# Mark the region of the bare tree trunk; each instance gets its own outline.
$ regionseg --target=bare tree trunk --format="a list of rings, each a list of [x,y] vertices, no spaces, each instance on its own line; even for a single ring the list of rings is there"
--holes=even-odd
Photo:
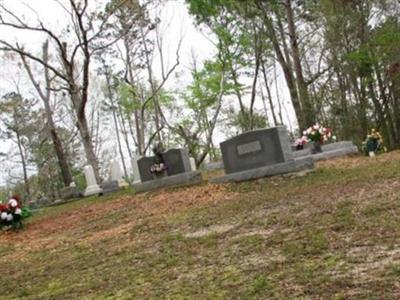
[[[291,45],[291,52],[293,60],[295,73],[296,73],[296,80],[300,98],[300,101],[302,105],[303,118],[305,119],[302,121],[309,125],[313,124],[315,122],[315,118],[312,105],[309,96],[306,83],[303,76],[303,72],[301,62],[297,35],[295,29],[294,19],[293,14],[293,10],[291,4],[291,0],[285,0],[285,7]]]
[[[271,107],[271,111],[274,123],[274,126],[277,126],[278,123],[277,120],[274,107],[272,100],[271,92],[269,87],[266,70],[265,67],[265,63],[262,61],[261,65],[262,69],[263,76],[264,82],[266,89],[270,107]],[[274,79],[277,80],[277,78]]]
[[[242,117],[246,124],[247,121],[245,109],[245,107],[243,103],[242,96],[239,90],[240,83],[238,81],[238,77],[236,72],[233,68],[232,64],[230,64],[231,68],[230,67],[230,72],[235,85],[234,90],[235,93],[239,102],[240,110]],[[242,128],[242,131],[245,131],[246,129],[247,128]]]
[[[111,88],[111,84],[109,75],[108,68],[104,63],[103,66],[105,70],[105,74],[107,86],[108,96],[111,103],[111,107],[113,120],[114,124],[117,141],[117,143],[120,155],[125,176],[127,179],[128,175],[125,160],[123,153],[120,137],[117,118],[115,110],[116,109]]]
[[[389,149],[393,148],[393,141],[391,132],[384,114],[384,110],[376,95],[373,83],[373,79],[372,78],[368,78],[368,86],[370,97],[371,98],[375,108],[375,110],[382,133]]]
[[[134,112],[135,118],[135,123],[138,146],[138,151],[137,151],[140,156],[144,156],[145,154],[146,149],[145,144],[145,131],[146,127],[145,118],[145,113],[143,109],[140,109],[140,111],[136,111]]]
[[[380,98],[382,102],[384,113],[386,117],[389,129],[391,133],[389,139],[390,137],[390,144],[393,148],[397,146],[396,144],[398,143],[399,139],[398,134],[396,131],[393,120],[389,105],[389,100],[387,94],[386,96],[385,86],[378,66],[375,62],[374,65],[374,69],[377,81]]]
[[[256,94],[257,79],[258,79],[261,60],[261,51],[260,47],[257,33],[256,32],[254,37],[255,41],[255,73],[253,79],[252,89],[250,105],[249,114],[249,129],[252,130],[254,126],[254,122],[253,113],[254,106]]]
[[[342,73],[341,74],[340,66],[339,62],[335,53],[333,53],[333,68],[336,75],[339,87],[340,93],[340,113],[339,117],[340,123],[342,130],[341,134],[343,139],[349,139],[351,134],[350,125],[349,114],[348,101],[346,95],[346,90],[348,90],[346,82],[343,77],[344,77]]]
[[[283,124],[282,107],[280,97],[280,92],[278,86],[278,80],[275,80],[275,91],[277,99],[278,107],[278,117],[279,115],[280,124],[283,125],[284,123]],[[274,59],[274,76],[276,79],[278,78],[277,73],[276,62]],[[301,127],[300,128],[301,130]]]
[[[131,147],[129,143],[128,132],[125,122],[126,121],[123,116],[123,113],[120,107],[121,106],[117,106],[118,112],[118,114],[116,114],[117,120],[121,129],[122,132],[121,133],[124,139],[124,141],[128,151],[129,158],[132,159],[132,154]],[[129,126],[129,120],[127,120]]]
[[[97,158],[95,154],[90,133],[90,130],[88,126],[86,118],[84,118],[77,116],[77,125],[81,136],[82,142],[86,156],[87,160],[88,160],[89,164],[91,164],[94,170],[95,175],[97,182],[101,182],[101,178],[99,174],[99,168]]]
[[[99,166],[98,161],[94,149],[91,135],[89,127],[87,123],[85,112],[85,108],[87,100],[87,93],[83,94],[80,92],[81,90],[75,81],[74,71],[74,67],[71,63],[64,59],[62,60],[68,81],[69,86],[68,90],[72,101],[77,123],[77,127],[79,132],[81,136],[82,142],[88,163],[93,167],[94,172],[97,182],[101,182],[101,179],[99,171]],[[66,56],[66,44],[63,49],[63,53],[62,57]],[[88,77],[85,81],[85,85],[89,85],[88,84]],[[87,73],[88,71],[88,61],[86,64]]]
[[[222,104],[222,99],[224,94],[225,78],[224,70],[223,68],[221,75],[220,84],[220,88],[218,97],[217,102],[217,107],[215,111],[214,115],[210,123],[210,127],[208,131],[208,135],[206,139],[207,142],[206,147],[202,154],[201,154],[196,162],[196,165],[199,166],[204,160],[209,152],[210,147],[212,142],[212,138],[213,132],[215,128]]]
[[[264,113],[267,125],[267,127],[271,127],[271,124],[269,120],[268,111],[266,103],[266,97],[265,97],[261,83],[259,83],[259,87],[261,95],[262,102],[263,106]],[[275,122],[273,125],[274,126],[276,126]]]
[[[38,93],[44,104],[46,115],[47,121],[47,125],[49,129],[54,148],[57,158],[64,185],[67,186],[73,181],[69,166],[64,150],[61,140],[58,135],[55,124],[53,118],[53,112],[50,106],[51,86],[51,82],[48,67],[44,66],[44,71],[46,86],[46,91],[44,92],[40,87],[39,83],[35,80],[30,67],[26,60],[25,55],[20,55],[22,61],[31,81]],[[48,65],[48,40],[43,45],[43,61]]]
[[[208,135],[212,136],[211,137],[210,140],[210,147],[209,156],[211,161],[216,161],[217,159],[214,142],[212,137],[213,133],[213,128],[209,125],[211,125],[211,123],[207,115],[207,113],[204,113],[204,124],[206,124],[207,128]],[[199,166],[200,164],[196,165]]]
[[[289,62],[286,61],[284,56],[281,50],[277,36],[271,19],[268,15],[264,6],[264,2],[261,0],[257,0],[256,4],[263,14],[263,19],[270,39],[278,61],[282,69],[288,87],[292,102],[298,122],[300,128],[307,128],[308,124],[303,115],[302,108],[298,95],[296,87],[295,81]]]
[[[149,51],[147,47],[147,43],[144,36],[143,30],[142,26],[140,29],[142,40],[143,46],[144,46],[147,69],[149,78],[148,79],[148,80],[150,84],[152,95],[152,97],[154,104],[155,122],[157,135],[158,143],[163,143],[160,128],[161,128],[160,121],[160,111],[159,104],[157,100],[157,95],[156,90],[153,79],[153,75],[151,67],[151,63],[149,57]]]
[[[45,101],[45,108],[47,119],[47,121],[54,148],[56,153],[57,158],[63,180],[65,186],[69,186],[69,185],[73,180],[70,170],[69,166],[63,147],[62,143],[58,135],[52,116],[52,111],[48,102]]]
[[[392,102],[394,121],[394,126],[396,130],[398,135],[399,135],[400,131],[400,105],[399,101],[400,97],[400,76],[398,73],[397,75],[397,79],[395,75],[392,81],[391,89],[392,95]],[[400,143],[400,137],[397,136],[396,142],[398,146]]]
[[[30,187],[29,180],[27,172],[27,166],[22,143],[20,135],[18,131],[18,130],[15,131],[17,139],[17,143],[21,160],[22,167],[25,186],[26,199],[28,199],[31,197],[30,192]]]

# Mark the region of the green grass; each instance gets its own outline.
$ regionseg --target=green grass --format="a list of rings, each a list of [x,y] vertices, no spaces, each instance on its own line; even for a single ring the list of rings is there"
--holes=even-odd
[[[205,184],[189,188],[176,188],[138,195],[129,190],[104,197],[93,197],[42,210],[32,217],[24,230],[17,233],[1,233],[0,238],[0,299],[273,299],[397,299],[399,294],[398,283],[400,272],[400,243],[398,239],[400,231],[400,152],[394,152],[371,159],[358,157],[319,164],[315,172],[296,178],[273,177],[249,182],[219,186]]]

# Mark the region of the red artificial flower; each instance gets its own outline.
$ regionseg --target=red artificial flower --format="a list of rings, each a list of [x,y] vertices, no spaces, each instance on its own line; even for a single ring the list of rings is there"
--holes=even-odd
[[[6,211],[8,211],[8,205],[6,204],[0,204],[0,213]]]

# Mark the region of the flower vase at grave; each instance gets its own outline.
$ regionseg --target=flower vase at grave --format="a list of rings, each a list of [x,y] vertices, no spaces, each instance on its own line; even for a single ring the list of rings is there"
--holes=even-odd
[[[322,153],[322,149],[321,142],[319,141],[313,141],[312,146],[312,154]]]

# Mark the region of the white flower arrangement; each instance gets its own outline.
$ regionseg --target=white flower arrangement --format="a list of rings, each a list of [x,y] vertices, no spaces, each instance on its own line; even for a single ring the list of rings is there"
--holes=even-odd
[[[21,205],[20,197],[17,195],[15,195],[8,200],[7,204],[2,204],[0,201],[0,228],[5,229],[21,229],[23,224],[22,225],[22,220],[30,216],[31,212],[26,208]]]

